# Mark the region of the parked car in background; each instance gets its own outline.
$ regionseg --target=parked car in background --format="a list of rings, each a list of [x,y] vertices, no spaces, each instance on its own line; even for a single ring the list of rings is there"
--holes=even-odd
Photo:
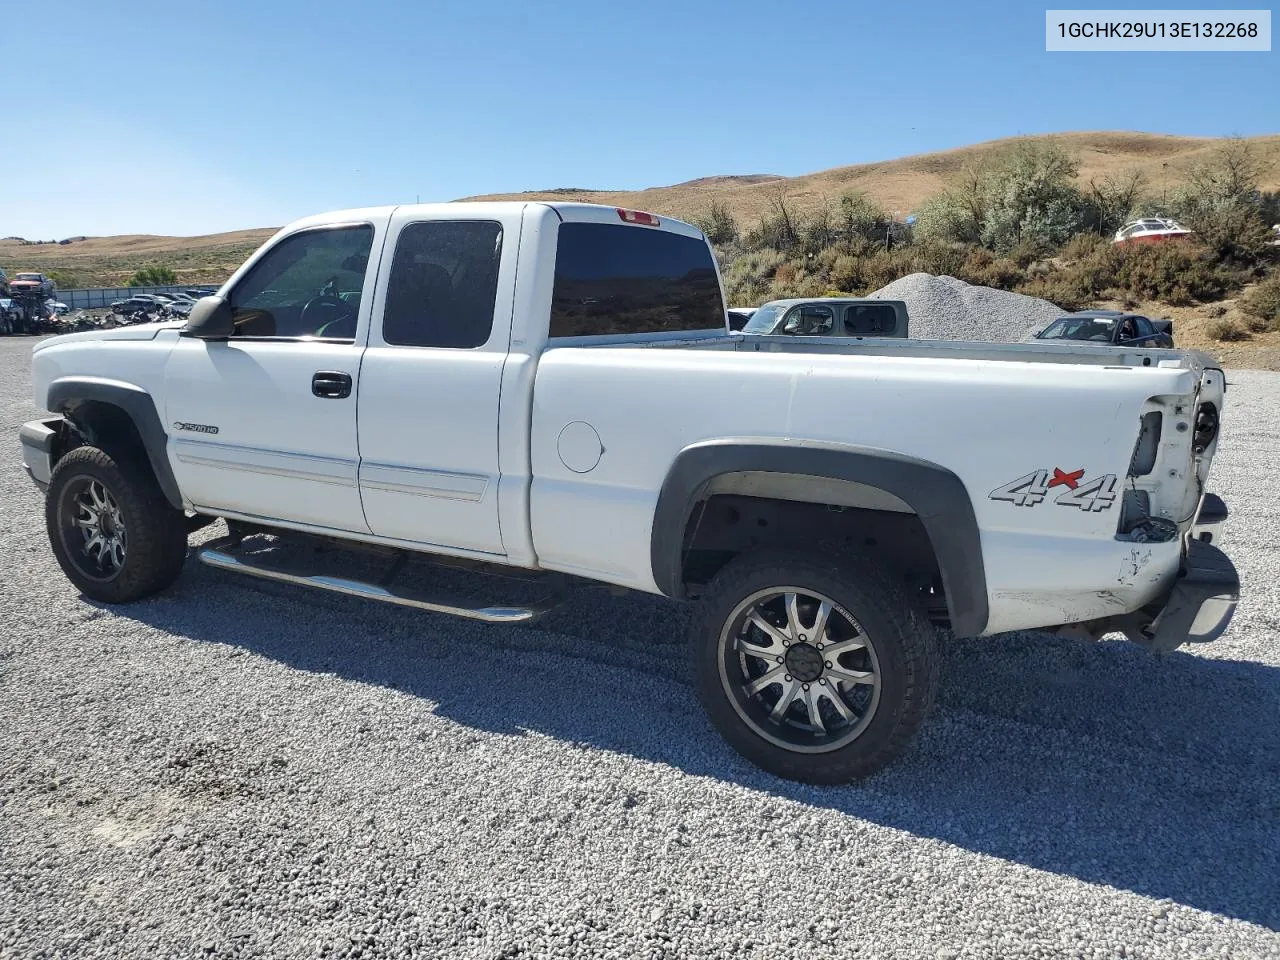
[[[1187,238],[1191,236],[1191,231],[1176,221],[1168,218],[1151,217],[1138,220],[1125,225],[1116,234],[1113,242],[1118,244],[1131,243],[1148,243]]]
[[[191,310],[194,305],[194,301],[183,299],[178,299],[169,304],[168,311],[171,316],[186,317],[190,314]]]
[[[68,314],[71,308],[65,303],[54,300],[48,300],[45,305],[47,310],[53,314],[60,316]]]
[[[21,312],[12,299],[0,298],[0,334],[10,334],[15,332],[16,326],[21,319]]]
[[[152,297],[145,295],[138,295],[114,302],[110,305],[113,313],[122,315],[126,315],[142,311],[150,313],[159,311],[159,303]]]
[[[755,312],[757,308],[740,308],[728,308],[726,313],[730,330],[735,331],[741,331]]]
[[[908,336],[908,314],[905,302],[892,300],[841,298],[793,298],[771,301],[756,309],[741,330],[744,334],[767,335],[845,337],[889,337],[904,338]]]
[[[1172,319],[1154,320],[1138,314],[1104,310],[1086,310],[1063,316],[1036,334],[1033,339],[1046,340],[1065,340],[1113,346],[1136,346],[1156,348],[1170,348],[1174,347]]]

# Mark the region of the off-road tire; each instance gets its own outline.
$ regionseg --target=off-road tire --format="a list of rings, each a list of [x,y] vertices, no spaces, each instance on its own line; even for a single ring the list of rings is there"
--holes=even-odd
[[[698,696],[711,721],[727,742],[746,759],[779,777],[817,784],[839,784],[865,778],[895,760],[908,748],[931,707],[939,680],[939,657],[932,628],[920,607],[897,581],[865,558],[845,556],[826,557],[788,550],[772,550],[740,555],[721,569],[699,599],[689,628]],[[879,668],[879,699],[863,731],[843,746],[823,752],[803,752],[768,740],[741,715],[729,691],[731,680],[722,675],[721,634],[731,629],[730,619],[740,604],[760,591],[785,585],[804,588],[825,595],[852,615],[872,642]]]
[[[169,587],[181,573],[187,550],[187,522],[183,513],[170,505],[162,493],[143,452],[127,447],[109,451],[93,446],[78,446],[61,458],[53,471],[46,499],[46,526],[53,552],[65,574],[86,597],[113,605],[140,599]],[[87,479],[101,484],[116,501],[127,533],[127,548],[119,570],[105,579],[85,572],[86,560],[78,551],[78,545],[66,529],[67,510],[74,510],[73,490]]]

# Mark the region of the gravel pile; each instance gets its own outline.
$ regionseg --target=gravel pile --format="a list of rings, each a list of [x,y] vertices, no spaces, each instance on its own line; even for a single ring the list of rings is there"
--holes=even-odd
[[[872,298],[906,301],[909,317],[909,333],[912,338],[1003,342],[1024,340],[1066,312],[1049,301],[983,286],[975,286],[950,276],[935,276],[925,273],[914,273],[896,280],[868,296]]]
[[[861,787],[813,788],[773,779],[744,763],[717,739],[694,702],[678,643],[685,610],[659,599],[586,589],[536,628],[489,627],[221,574],[192,563],[174,589],[150,601],[111,610],[79,600],[48,553],[40,498],[17,464],[16,429],[31,409],[26,338],[0,342],[0,542],[6,558],[0,605],[0,958],[195,957],[659,958],[1280,957],[1280,777],[1280,553],[1279,375],[1232,373],[1226,433],[1213,484],[1233,509],[1227,533],[1246,596],[1231,632],[1208,648],[1153,657],[1122,641],[1090,644],[1025,634],[947,643],[940,704],[913,754]]]

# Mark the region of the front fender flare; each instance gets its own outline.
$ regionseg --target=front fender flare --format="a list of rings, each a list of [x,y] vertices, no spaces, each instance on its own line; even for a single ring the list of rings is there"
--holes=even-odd
[[[167,455],[167,438],[154,401],[150,394],[138,386],[124,382],[92,377],[65,377],[53,381],[48,389],[46,407],[52,412],[73,418],[76,408],[86,402],[97,402],[113,406],[124,412],[132,421],[144,446],[155,477],[167,501],[178,510],[183,509],[182,498]]]
[[[957,475],[938,464],[889,451],[849,445],[830,446],[727,439],[696,443],[684,449],[675,459],[659,493],[651,536],[651,560],[654,579],[661,592],[676,599],[686,596],[682,575],[685,531],[693,509],[708,484],[717,476],[748,471],[793,474],[849,481],[881,489],[903,500],[918,515],[933,547],[947,599],[952,629],[959,636],[977,636],[985,630],[989,613],[980,534],[970,495]]]

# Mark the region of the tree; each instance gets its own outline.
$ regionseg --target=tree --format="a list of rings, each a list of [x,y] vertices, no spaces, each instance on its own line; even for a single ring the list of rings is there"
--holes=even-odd
[[[852,252],[858,238],[873,242],[883,243],[890,221],[888,214],[864,193],[859,191],[851,191],[843,194],[840,199],[837,222],[837,231],[840,241],[847,252]]]
[[[137,270],[130,280],[128,285],[132,287],[176,285],[179,281],[176,273],[168,267],[154,265]]]
[[[1220,259],[1246,266],[1253,266],[1267,258],[1273,249],[1267,244],[1273,235],[1263,217],[1267,209],[1267,199],[1260,189],[1260,182],[1271,166],[1258,156],[1249,142],[1240,138],[1231,138],[1216,150],[1210,159],[1192,169],[1184,186],[1174,193],[1171,205],[1174,212]]]
[[[706,236],[713,245],[720,246],[736,241],[739,237],[739,227],[727,204],[719,200],[712,200],[708,212],[704,215],[694,217],[692,221]]]
[[[769,204],[771,212],[762,216],[758,227],[748,239],[748,246],[758,249],[765,247],[790,252],[800,241],[802,224],[799,216],[792,206],[783,188],[779,188],[770,194]]]
[[[1090,229],[1104,236],[1114,234],[1128,221],[1138,207],[1142,197],[1145,179],[1141,171],[1131,170],[1114,177],[1108,176],[1100,182],[1091,178],[1086,196],[1087,205],[1086,218]]]
[[[993,160],[965,166],[959,178],[945,191],[927,201],[920,212],[916,235],[920,240],[950,243],[978,243],[1003,255],[1016,247],[1048,249],[1059,247],[1085,224],[1087,202],[1074,182],[1079,168],[1074,158],[1054,142],[1023,141]]]
[[[1085,201],[1074,182],[1078,171],[1078,162],[1056,143],[1027,141],[1016,145],[987,177],[985,213],[981,234],[983,245],[1004,254],[1023,242],[1049,249],[1059,247],[1084,225]]]

